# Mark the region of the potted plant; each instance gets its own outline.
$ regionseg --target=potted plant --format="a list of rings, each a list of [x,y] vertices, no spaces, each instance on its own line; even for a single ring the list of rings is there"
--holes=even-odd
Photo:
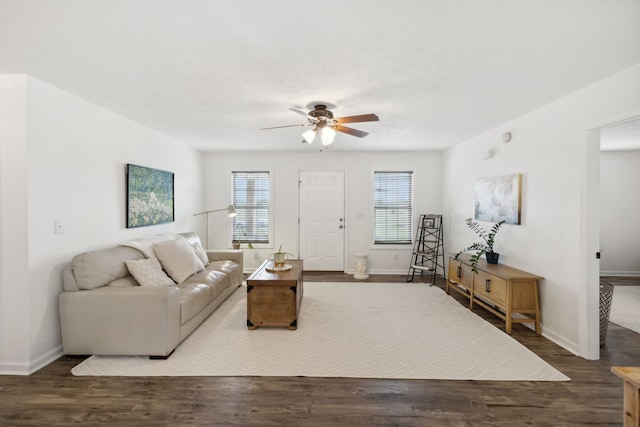
[[[242,241],[235,239],[233,240],[232,241],[232,245],[233,249],[239,249],[241,244],[244,241]],[[247,235],[245,231],[239,227],[238,226],[238,230],[242,232],[243,236],[246,237]],[[247,246],[249,249],[253,249],[253,246],[251,242],[247,241]]]
[[[294,256],[290,253],[282,251],[282,243],[279,247],[278,251],[270,254],[269,259],[273,254],[274,267],[277,268],[284,268],[285,263],[287,256],[287,255],[292,256]]]
[[[486,259],[489,264],[498,264],[499,253],[494,252],[494,243],[496,235],[506,220],[502,220],[494,225],[489,232],[485,230],[476,222],[471,219],[473,218],[468,218],[465,222],[469,228],[475,232],[482,240],[482,241],[474,243],[459,252],[455,255],[454,260],[458,260],[458,258],[462,253],[470,251],[477,251],[471,256],[470,260],[472,268],[472,271],[477,272],[477,264],[480,257],[485,254]]]

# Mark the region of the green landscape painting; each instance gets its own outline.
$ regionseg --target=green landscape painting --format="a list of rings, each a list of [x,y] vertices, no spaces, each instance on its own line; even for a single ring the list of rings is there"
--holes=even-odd
[[[127,164],[127,228],[146,226],[170,222],[174,221],[174,173],[131,164]]]

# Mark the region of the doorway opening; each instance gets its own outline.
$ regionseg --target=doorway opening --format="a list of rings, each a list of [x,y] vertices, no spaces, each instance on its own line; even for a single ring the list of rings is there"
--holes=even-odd
[[[607,285],[613,286],[613,295],[610,302],[609,321],[640,334],[640,240],[640,224],[637,220],[637,213],[640,208],[640,194],[634,187],[640,180],[640,116],[632,119],[600,128],[600,214],[600,281]]]
[[[602,200],[601,161],[601,132],[606,139],[607,131],[617,126],[640,118],[640,111],[636,111],[630,113],[618,115],[617,119],[611,118],[595,123],[587,129],[587,165],[584,171],[586,194],[582,208],[585,213],[582,233],[584,241],[581,245],[581,256],[583,264],[581,279],[584,284],[584,291],[580,295],[579,323],[580,335],[579,354],[588,359],[595,360],[599,359],[600,351],[600,299],[599,295],[600,283],[600,268]],[[605,254],[607,250],[605,246],[604,250]]]

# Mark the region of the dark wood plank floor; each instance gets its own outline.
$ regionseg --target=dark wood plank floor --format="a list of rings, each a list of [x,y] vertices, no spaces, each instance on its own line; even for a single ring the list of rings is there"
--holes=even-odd
[[[622,426],[622,381],[609,371],[612,365],[640,366],[640,335],[610,323],[606,345],[599,361],[588,361],[575,356],[521,325],[514,325],[513,337],[572,379],[568,382],[510,382],[488,381],[396,380],[283,377],[165,377],[126,378],[110,377],[73,377],[69,371],[80,360],[63,357],[31,376],[0,376],[0,426],[63,426],[75,424],[85,426],[204,426],[208,425],[275,426],[372,426],[379,425],[408,426]],[[344,274],[305,273],[306,281],[346,281],[354,279]],[[372,276],[369,281],[404,282],[404,276]],[[498,327],[504,326],[492,315],[480,308],[473,310]]]

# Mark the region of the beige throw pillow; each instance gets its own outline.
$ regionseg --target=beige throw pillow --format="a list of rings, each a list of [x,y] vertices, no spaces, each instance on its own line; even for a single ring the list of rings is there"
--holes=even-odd
[[[129,260],[125,261],[126,266],[131,274],[140,285],[146,287],[153,287],[170,286],[175,285],[172,279],[168,277],[166,273],[162,269],[161,265],[157,258],[145,258],[147,259],[135,260]]]
[[[192,244],[194,251],[200,260],[203,262],[204,266],[206,266],[209,262],[208,256],[205,249],[204,249],[200,243],[196,242]]]
[[[154,244],[153,247],[158,258],[164,269],[176,283],[181,283],[190,276],[204,269],[203,262],[199,259],[194,250],[186,239],[181,237],[175,240],[169,240]]]

